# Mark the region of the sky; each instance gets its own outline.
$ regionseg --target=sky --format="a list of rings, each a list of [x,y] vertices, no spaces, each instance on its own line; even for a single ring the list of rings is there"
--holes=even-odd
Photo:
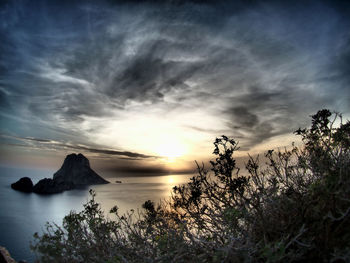
[[[292,134],[296,129],[310,125],[310,115],[324,108],[343,113],[344,118],[350,117],[350,3],[346,1],[154,1],[6,1],[2,0],[0,7],[0,164],[22,166],[54,167],[59,168],[66,154],[82,152],[98,169],[112,172],[150,174],[194,171],[194,160],[205,161],[212,157],[213,142],[217,136],[226,135],[238,140],[240,148],[236,157],[247,156],[248,152],[254,154],[273,148],[289,146],[298,139]]]

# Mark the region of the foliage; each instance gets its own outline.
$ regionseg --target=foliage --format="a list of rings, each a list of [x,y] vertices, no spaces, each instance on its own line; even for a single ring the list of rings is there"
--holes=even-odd
[[[156,205],[150,200],[144,203],[142,215],[136,215],[132,210],[125,215],[119,215],[117,207],[112,208],[113,220],[105,217],[95,199],[95,193],[91,191],[91,199],[85,206],[82,212],[72,212],[64,218],[63,226],[48,224],[43,235],[35,235],[36,241],[31,248],[38,253],[40,262],[324,262],[350,262],[350,125],[349,121],[344,124],[340,115],[326,110],[322,110],[312,116],[312,128],[295,131],[304,141],[303,147],[293,146],[291,150],[277,151],[269,150],[262,158],[249,156],[246,166],[246,175],[237,166],[233,156],[238,147],[237,142],[225,136],[215,139],[214,146],[215,160],[211,162],[211,170],[206,170],[203,164],[197,164],[198,172],[187,184],[174,187],[171,200]]]

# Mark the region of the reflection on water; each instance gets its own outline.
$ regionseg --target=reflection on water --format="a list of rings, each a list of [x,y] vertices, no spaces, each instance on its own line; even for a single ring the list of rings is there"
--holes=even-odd
[[[118,206],[121,213],[127,212],[127,210],[140,208],[143,203],[147,200],[151,200],[155,202],[158,202],[163,199],[168,199],[171,193],[172,188],[176,185],[186,183],[191,176],[189,175],[168,175],[164,176],[140,177],[126,177],[108,178],[112,183],[107,185],[97,185],[90,188],[95,190],[97,194],[96,200],[102,205],[103,210],[108,212],[114,205]],[[121,183],[114,183],[117,179],[123,182]]]
[[[25,176],[31,177],[34,184],[44,177],[51,177],[54,171],[49,170],[10,168],[0,167],[0,246],[5,246],[10,252],[16,260],[26,259],[29,263],[34,261],[34,256],[29,249],[29,242],[32,240],[33,232],[41,232],[46,222],[53,222],[61,224],[63,217],[72,210],[79,211],[83,210],[83,204],[89,199],[88,189],[66,191],[66,192],[59,194],[43,196],[32,193],[28,194],[15,191],[10,188],[10,184]],[[101,205],[103,210],[107,212],[116,204],[119,208],[122,214],[128,210],[140,208],[144,201],[149,200],[157,202],[163,199],[169,198],[173,186],[186,183],[191,176],[189,175],[169,175],[165,176],[137,177],[123,177],[107,178],[112,184],[98,185],[90,187],[96,191],[96,199]],[[117,180],[123,183],[116,183]]]

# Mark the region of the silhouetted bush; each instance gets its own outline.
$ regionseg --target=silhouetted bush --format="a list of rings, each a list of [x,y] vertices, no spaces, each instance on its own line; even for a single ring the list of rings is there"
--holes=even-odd
[[[112,209],[113,220],[105,217],[95,199],[95,193],[91,190],[91,198],[81,213],[72,212],[64,218],[63,226],[48,224],[44,235],[35,234],[36,241],[31,248],[39,254],[41,262],[350,262],[350,122],[342,123],[340,114],[332,114],[327,110],[322,110],[312,116],[311,128],[296,131],[305,144],[301,147],[293,146],[291,150],[278,151],[268,150],[262,163],[259,158],[250,156],[246,165],[247,175],[243,175],[237,166],[233,156],[238,147],[236,141],[225,136],[215,139],[214,147],[215,160],[211,162],[211,169],[207,170],[203,165],[197,165],[199,173],[186,184],[174,187],[171,200],[156,205],[150,200],[144,203],[142,215],[135,215],[133,209],[125,215],[119,215],[117,206]]]

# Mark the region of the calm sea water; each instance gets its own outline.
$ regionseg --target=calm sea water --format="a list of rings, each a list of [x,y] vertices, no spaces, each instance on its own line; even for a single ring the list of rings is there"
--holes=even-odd
[[[151,200],[156,202],[169,197],[173,186],[186,183],[192,175],[176,175],[141,177],[129,177],[116,176],[113,178],[107,178],[112,184],[92,186],[86,189],[78,190],[73,190],[58,194],[45,196],[32,193],[27,194],[12,190],[10,185],[18,180],[22,177],[27,176],[31,178],[34,184],[44,178],[52,177],[54,170],[14,168],[0,166],[0,246],[6,247],[10,252],[14,259],[19,260],[24,259],[30,262],[34,262],[35,256],[29,247],[30,242],[33,241],[33,233],[42,231],[46,222],[54,222],[60,225],[64,216],[72,210],[81,211],[89,196],[88,189],[94,189],[97,195],[96,198],[106,213],[115,205],[119,207],[121,212],[126,212],[127,210],[140,208],[144,201]],[[115,183],[116,179],[122,181],[122,183]]]

